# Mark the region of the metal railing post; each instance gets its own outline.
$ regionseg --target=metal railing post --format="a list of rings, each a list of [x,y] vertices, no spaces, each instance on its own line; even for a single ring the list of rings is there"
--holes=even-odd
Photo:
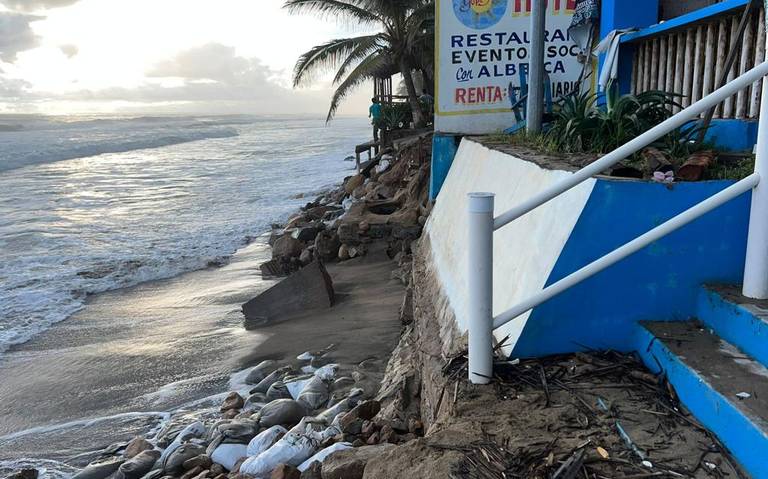
[[[540,133],[542,128],[544,89],[544,73],[546,22],[546,0],[533,0],[530,21],[530,30],[531,40],[528,66],[529,70],[526,127],[528,133]]]
[[[476,384],[488,384],[492,376],[493,359],[492,302],[493,278],[493,247],[494,195],[490,193],[469,193],[468,198],[468,317],[468,369],[470,382]]]
[[[760,182],[753,190],[752,194],[748,237],[743,285],[743,295],[750,298],[761,299],[768,299],[768,182]],[[755,172],[759,174],[764,178],[768,178],[768,97],[768,78],[764,78],[762,84],[762,91],[755,164]]]

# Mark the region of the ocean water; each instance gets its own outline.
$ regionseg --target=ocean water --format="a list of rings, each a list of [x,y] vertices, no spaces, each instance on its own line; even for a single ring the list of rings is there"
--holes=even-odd
[[[306,118],[218,117],[66,117],[0,116],[0,358],[11,346],[24,343],[81,309],[90,295],[176,275],[223,261],[250,240],[306,202],[307,198],[296,198],[296,192],[317,192],[341,180],[354,164],[343,159],[370,134],[365,119],[337,119],[327,127],[323,120]]]

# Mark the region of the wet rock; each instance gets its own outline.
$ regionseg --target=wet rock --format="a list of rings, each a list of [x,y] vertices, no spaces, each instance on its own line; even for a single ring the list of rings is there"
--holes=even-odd
[[[126,459],[131,459],[137,456],[142,452],[153,449],[153,445],[148,441],[142,437],[136,437],[128,443],[123,454]]]
[[[225,470],[223,466],[219,464],[215,463],[214,463],[210,466],[209,470],[211,474],[211,476],[215,478],[216,477],[220,475],[225,473]]]
[[[176,450],[167,457],[162,465],[164,471],[169,474],[173,475],[179,472],[183,469],[183,463],[187,460],[205,453],[205,447],[196,444],[186,443],[177,448]]]
[[[183,468],[186,470],[195,469],[193,468],[200,467],[206,470],[212,466],[212,461],[210,457],[204,454],[189,459],[183,463]]]
[[[266,398],[268,402],[270,402],[279,399],[291,399],[292,397],[286,385],[281,381],[277,381],[271,385],[266,394]]]
[[[280,464],[273,470],[270,479],[300,479],[301,473],[297,468],[286,464]]]
[[[181,479],[192,479],[202,472],[205,469],[201,466],[197,466],[190,469],[183,474],[180,478]]]
[[[265,360],[260,363],[251,370],[245,380],[245,383],[254,385],[257,384],[266,377],[266,376],[277,368],[277,362],[273,360]]]
[[[290,315],[313,309],[328,308],[332,306],[334,298],[333,284],[330,276],[323,265],[316,260],[243,305],[242,309],[245,316],[245,329],[252,329],[270,322],[277,321]]]
[[[298,228],[293,232],[292,237],[295,239],[302,242],[309,242],[314,241],[317,236],[324,228],[322,223],[316,223]]]
[[[338,254],[338,258],[340,261],[344,261],[350,259],[349,248],[346,244],[342,244],[339,249]]]
[[[362,479],[368,462],[390,448],[395,447],[391,445],[380,445],[376,446],[364,446],[337,452],[328,457],[323,463],[322,468],[322,479]]]
[[[307,412],[304,406],[298,402],[290,399],[279,399],[268,404],[259,412],[259,423],[261,427],[268,428],[277,425],[288,425],[292,427],[296,424],[305,416]]]
[[[8,479],[37,479],[39,474],[39,470],[32,468],[24,468],[15,472],[6,478]]]
[[[238,410],[242,408],[244,404],[244,399],[236,392],[231,392],[227,397],[221,406],[220,411],[224,412],[229,410],[238,409]]]
[[[289,235],[283,235],[282,237],[278,238],[272,248],[272,259],[281,258],[298,257],[301,253],[303,246],[302,242]]]
[[[338,237],[333,231],[324,231],[319,233],[315,240],[314,247],[315,245],[315,251],[319,258],[326,260],[335,259],[337,255],[340,244]]]
[[[334,209],[333,207],[325,205],[319,205],[321,206],[316,206],[312,208],[307,209],[303,214],[311,221],[316,221],[320,220],[330,211]]]
[[[93,462],[72,477],[72,479],[103,479],[111,475],[117,471],[121,465],[125,462],[125,458],[110,458],[106,460]]]
[[[145,450],[121,465],[116,474],[112,477],[115,479],[139,479],[151,470],[161,454],[160,451],[154,450]]]

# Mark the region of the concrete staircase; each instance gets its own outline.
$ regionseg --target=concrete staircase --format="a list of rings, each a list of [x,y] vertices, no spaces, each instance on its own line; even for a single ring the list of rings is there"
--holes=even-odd
[[[736,287],[706,287],[701,289],[697,307],[698,319],[680,322],[643,322],[638,327],[638,351],[648,367],[657,372],[664,372],[685,406],[711,431],[717,436],[753,478],[768,478],[768,367],[768,301],[754,301],[743,297]]]

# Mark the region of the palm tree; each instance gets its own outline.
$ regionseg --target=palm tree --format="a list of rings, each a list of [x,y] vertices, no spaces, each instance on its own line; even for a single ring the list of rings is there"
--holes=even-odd
[[[390,76],[399,72],[403,76],[414,121],[417,127],[424,126],[424,117],[419,102],[413,76],[414,70],[431,71],[433,60],[434,30],[434,0],[286,0],[284,7],[295,12],[309,12],[343,19],[365,26],[377,27],[380,31],[374,34],[335,39],[312,48],[299,58],[294,69],[293,84],[297,87],[310,81],[317,72],[332,70],[336,72],[333,82],[336,89],[331,101],[327,122],[332,119],[343,99],[354,89],[366,80]]]

